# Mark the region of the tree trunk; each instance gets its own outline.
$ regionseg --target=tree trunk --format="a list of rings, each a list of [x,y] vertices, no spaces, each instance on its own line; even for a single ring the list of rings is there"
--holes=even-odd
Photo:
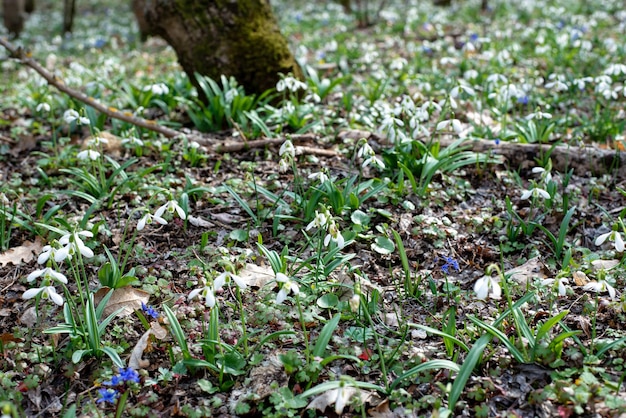
[[[4,25],[10,34],[11,34],[15,37],[18,37],[23,28],[24,24],[24,16],[23,12],[24,8],[23,1],[21,0],[3,0],[3,13]]]
[[[275,86],[279,79],[279,73],[291,73],[298,78],[302,78],[302,72],[289,49],[286,39],[282,36],[268,0],[138,0],[144,2],[144,18],[150,26],[150,32],[163,37],[175,50],[181,65],[194,84],[197,85],[194,73],[199,73],[218,80],[221,75],[234,76],[240,85],[244,87],[247,93],[260,93]]]
[[[75,0],[64,0],[64,5],[63,28],[63,33],[72,33],[74,14],[75,16]]]

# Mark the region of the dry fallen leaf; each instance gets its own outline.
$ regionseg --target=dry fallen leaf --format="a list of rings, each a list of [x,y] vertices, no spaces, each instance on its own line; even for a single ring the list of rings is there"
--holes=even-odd
[[[193,226],[205,228],[210,228],[214,226],[214,224],[200,217],[196,217],[191,215],[188,216],[189,223],[193,225]]]
[[[135,370],[143,369],[149,366],[151,362],[142,359],[143,354],[148,346],[150,335],[154,335],[157,339],[161,340],[165,338],[167,334],[167,330],[161,326],[158,322],[151,322],[151,328],[144,333],[135,346],[132,351],[129,360],[128,366]]]
[[[12,248],[0,254],[0,267],[3,267],[9,264],[18,265],[32,261],[36,255],[40,253],[43,246],[40,238],[38,236],[34,242],[26,241],[20,246]]]
[[[268,266],[264,267],[253,264],[247,263],[243,269],[238,272],[238,276],[243,280],[246,285],[252,287],[257,288],[261,288],[271,281],[275,279],[275,275],[272,269]]]
[[[535,278],[541,279],[545,279],[547,277],[543,271],[544,266],[539,257],[536,257],[529,260],[525,263],[515,268],[509,270],[505,272],[505,276],[507,276],[521,284],[527,284]]]
[[[595,260],[591,262],[594,271],[605,270],[609,270],[615,267],[619,264],[620,260]]]
[[[577,271],[573,273],[573,277],[574,283],[578,286],[583,286],[589,283],[589,280],[587,276],[584,272],[580,271]]]
[[[136,310],[141,309],[142,303],[147,304],[149,299],[149,293],[131,286],[126,286],[121,288],[115,289],[102,314],[106,317],[120,308],[124,309],[117,315],[124,317],[132,314]],[[110,290],[110,288],[104,287],[96,291],[95,298],[96,305]]]

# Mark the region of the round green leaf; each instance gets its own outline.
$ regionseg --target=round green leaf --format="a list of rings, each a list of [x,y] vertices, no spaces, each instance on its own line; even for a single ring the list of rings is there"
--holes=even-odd
[[[371,246],[372,250],[380,254],[386,255],[394,252],[395,248],[395,244],[391,240],[384,236],[377,236],[374,242]]]
[[[353,212],[351,216],[351,220],[354,224],[359,225],[368,225],[370,221],[371,218],[364,212],[360,210],[357,210]]]
[[[324,309],[328,309],[336,307],[339,301],[337,296],[334,294],[330,293],[322,296],[317,300],[317,304],[320,308]]]

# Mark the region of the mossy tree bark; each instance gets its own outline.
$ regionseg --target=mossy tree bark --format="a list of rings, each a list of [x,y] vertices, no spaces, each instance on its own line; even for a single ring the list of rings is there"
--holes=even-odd
[[[150,32],[163,37],[175,50],[181,65],[192,81],[196,83],[194,73],[199,73],[218,80],[221,75],[234,76],[245,89],[247,93],[260,93],[275,86],[279,78],[279,73],[292,73],[295,77],[302,78],[302,72],[288,47],[286,39],[282,36],[268,0],[139,0],[144,2],[143,9],[145,20],[150,26]]]

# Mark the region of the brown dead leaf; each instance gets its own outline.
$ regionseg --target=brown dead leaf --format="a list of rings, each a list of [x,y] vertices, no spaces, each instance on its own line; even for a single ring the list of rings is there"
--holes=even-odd
[[[200,217],[196,217],[191,215],[188,216],[189,223],[193,225],[194,226],[204,228],[210,228],[214,226],[214,224]]]
[[[43,247],[41,239],[37,237],[34,242],[26,241],[20,246],[12,248],[0,254],[0,267],[3,267],[9,264],[18,265],[32,261],[36,255],[40,253]]]
[[[260,266],[253,264],[247,263],[243,269],[238,272],[238,276],[244,281],[246,285],[252,287],[257,288],[261,288],[271,281],[275,279],[275,275],[272,269],[268,266]]]
[[[589,280],[587,276],[584,272],[580,271],[577,271],[573,273],[573,279],[574,283],[578,286],[583,286],[589,283]]]
[[[511,279],[515,280],[521,284],[527,284],[535,278],[541,279],[545,279],[547,277],[543,271],[544,265],[538,256],[529,260],[525,263],[515,268],[509,270],[505,272],[505,276],[509,276]]]
[[[32,150],[37,147],[38,142],[37,138],[33,135],[28,134],[26,135],[19,135],[19,139],[15,142],[13,147],[9,151],[13,157],[18,157],[21,153]]]
[[[142,303],[147,304],[149,299],[149,293],[131,286],[126,286],[121,288],[115,289],[102,314],[106,317],[122,307],[123,309],[118,315],[123,317],[131,315],[136,310],[141,309]],[[97,305],[110,290],[110,288],[104,287],[97,291],[94,298]]]
[[[16,338],[13,333],[3,333],[1,334],[0,335],[0,341],[4,344],[6,344],[10,342],[19,342],[24,341],[20,338]]]
[[[154,335],[157,339],[161,340],[165,338],[167,334],[167,330],[161,326],[157,321],[151,323],[151,328],[144,333],[135,346],[132,351],[128,363],[129,367],[135,370],[143,369],[149,366],[150,362],[147,360],[142,359],[143,354],[148,346],[150,336]]]
[[[82,145],[81,149],[86,149],[90,147],[93,143],[97,141],[96,138],[100,138],[104,140],[100,142],[101,144],[101,150],[108,154],[115,156],[121,155],[122,143],[122,138],[119,137],[107,131],[103,131],[96,134],[90,136],[85,139]]]
[[[595,260],[591,262],[594,271],[605,270],[609,270],[615,267],[619,264],[620,260]]]

